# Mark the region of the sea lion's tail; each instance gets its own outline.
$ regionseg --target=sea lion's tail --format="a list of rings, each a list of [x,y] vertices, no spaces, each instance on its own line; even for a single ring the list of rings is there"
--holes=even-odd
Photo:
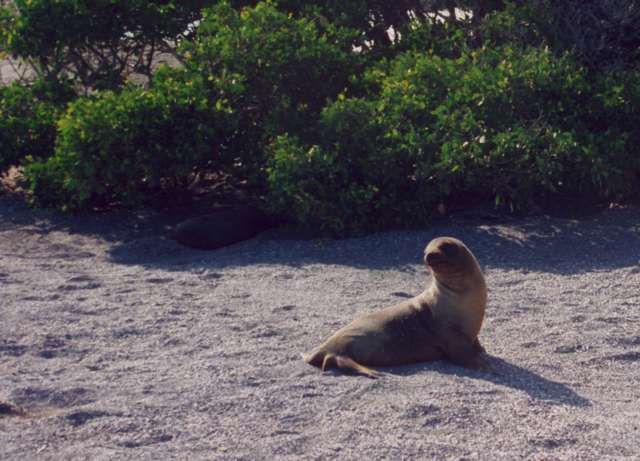
[[[328,353],[322,350],[317,350],[307,354],[303,354],[302,356],[305,362],[320,368],[324,371],[330,368],[337,368],[343,371],[359,373],[373,379],[376,379],[384,375],[377,371],[364,366],[347,356],[341,355],[336,355],[332,353]]]

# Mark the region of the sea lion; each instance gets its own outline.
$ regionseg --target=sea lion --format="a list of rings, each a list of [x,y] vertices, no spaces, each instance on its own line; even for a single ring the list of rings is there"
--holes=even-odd
[[[273,225],[272,220],[258,208],[243,205],[218,209],[208,214],[189,219],[178,224],[168,237],[184,245],[195,249],[206,250],[211,250],[219,248],[251,238]]]
[[[333,367],[346,371],[360,373],[372,378],[380,376],[379,372],[368,367],[392,366],[445,359],[463,367],[474,368],[487,368],[487,363],[482,354],[484,350],[477,338],[484,316],[487,297],[487,290],[485,280],[476,258],[461,241],[451,237],[440,237],[431,241],[425,249],[424,260],[432,276],[431,283],[423,293],[396,305],[358,318],[348,325],[339,330],[318,347],[302,357],[306,362],[324,370]]]

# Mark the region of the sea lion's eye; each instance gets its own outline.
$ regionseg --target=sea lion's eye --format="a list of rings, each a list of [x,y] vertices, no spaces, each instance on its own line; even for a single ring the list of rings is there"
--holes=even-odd
[[[454,258],[458,251],[458,246],[453,243],[449,242],[444,242],[439,246],[439,250],[448,258]]]

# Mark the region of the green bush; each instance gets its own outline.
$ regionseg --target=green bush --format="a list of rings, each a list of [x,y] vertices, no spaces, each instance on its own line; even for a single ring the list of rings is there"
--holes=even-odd
[[[352,86],[351,77],[361,70],[364,56],[352,52],[352,45],[359,31],[337,27],[328,23],[324,26],[314,19],[304,17],[298,18],[278,10],[270,3],[261,3],[238,12],[225,2],[220,2],[216,7],[204,10],[196,41],[184,43],[182,50],[186,60],[185,64],[191,73],[218,78],[223,75],[234,74],[244,83],[244,90],[234,105],[244,117],[244,127],[247,132],[257,131],[259,139],[289,132],[300,133],[315,121],[328,99],[332,99]],[[253,150],[258,153],[264,147],[258,144]]]
[[[438,146],[438,162],[431,172],[437,180],[443,199],[467,191],[495,198],[497,202],[504,202],[513,208],[530,205],[535,198],[556,190],[563,180],[563,158],[573,158],[578,163],[573,122],[579,118],[576,112],[585,83],[579,68],[569,61],[556,60],[550,53],[533,49],[525,50],[502,48],[468,53],[455,62],[455,70],[448,72],[446,95],[431,112],[436,118],[431,124],[431,142]]]
[[[26,156],[45,158],[52,155],[56,133],[56,121],[72,93],[68,87],[60,85],[53,86],[39,81],[29,87],[14,83],[10,85],[0,87],[0,172],[13,165],[20,164]]]
[[[441,181],[448,185],[453,193],[467,189],[483,191],[514,208],[529,206],[538,199],[557,193],[581,193],[607,195],[632,187],[624,170],[634,162],[633,147],[623,141],[626,135],[635,131],[628,122],[625,130],[602,118],[607,113],[629,109],[629,103],[604,96],[615,106],[615,110],[606,109],[601,91],[606,88],[594,81],[587,71],[570,56],[556,57],[549,50],[503,48],[481,51],[471,58],[468,71],[460,73],[460,79],[435,112],[439,116],[435,124],[441,147],[441,159],[436,171]]]
[[[323,111],[318,127],[318,143],[310,145],[285,135],[278,138],[270,147],[271,155],[268,169],[269,201],[272,210],[287,220],[306,230],[341,236],[359,233],[365,230],[380,229],[409,224],[416,225],[424,223],[429,214],[424,211],[430,199],[429,195],[420,195],[416,182],[411,180],[415,153],[395,143],[392,127],[375,103],[359,99],[338,100]]]
[[[352,53],[351,46],[354,32],[329,26],[325,28],[306,18],[297,19],[278,11],[271,5],[262,3],[240,13],[221,1],[217,7],[204,11],[195,41],[186,43],[183,50],[186,60],[184,70],[163,73],[181,77],[175,81],[161,75],[155,77],[149,90],[129,86],[120,92],[102,92],[75,102],[60,122],[55,158],[48,163],[56,166],[60,174],[48,172],[46,164],[36,162],[26,173],[32,179],[34,202],[42,203],[47,200],[38,190],[51,190],[50,183],[56,177],[67,198],[56,206],[72,209],[107,203],[139,204],[144,196],[165,183],[180,184],[193,172],[206,168],[227,170],[235,180],[249,179],[252,185],[264,187],[264,158],[262,154],[266,142],[284,132],[300,133],[313,126],[327,100],[348,88],[350,77],[363,58]]]
[[[74,194],[73,189],[65,187],[70,181],[69,175],[65,169],[69,166],[65,164],[64,160],[57,156],[52,156],[46,159],[34,160],[27,163],[24,170],[25,176],[28,182],[29,198],[30,203],[39,207],[51,207],[64,210],[77,208],[78,199]]]
[[[35,203],[52,205],[65,209],[77,209],[119,203],[129,206],[138,205],[163,188],[184,189],[194,171],[202,171],[208,168],[221,169],[231,161],[225,144],[229,134],[235,131],[233,114],[220,90],[216,94],[205,79],[186,75],[183,71],[167,71],[159,75],[150,89],[131,86],[118,93],[107,91],[93,97],[81,98],[71,104],[65,116],[59,121],[55,155],[44,162],[36,161],[27,166],[25,174],[30,182]],[[225,86],[226,93],[234,91],[233,84]],[[50,191],[58,191],[51,197]]]
[[[273,207],[300,227],[316,228],[337,236],[386,227],[413,225],[427,221],[438,203],[445,203],[470,194],[479,198],[492,199],[513,209],[526,207],[558,193],[611,195],[634,188],[639,166],[631,140],[638,140],[634,126],[638,120],[638,78],[627,75],[627,85],[611,85],[624,79],[621,75],[600,81],[590,79],[586,70],[569,56],[556,57],[549,50],[504,47],[497,49],[466,50],[457,58],[444,58],[431,53],[405,52],[389,63],[372,69],[365,79],[378,81],[368,98],[339,100],[326,108],[314,130],[316,138],[281,137],[272,147],[269,180]]]
[[[31,66],[36,75],[52,80],[61,80],[69,78],[89,89],[116,89],[121,87],[130,73],[138,73],[150,77],[153,70],[153,62],[160,53],[173,53],[177,42],[187,36],[191,24],[199,18],[202,7],[216,2],[212,0],[151,1],[147,0],[108,1],[96,0],[8,0],[0,8],[0,51],[20,58]]]
[[[475,13],[467,18],[439,17],[443,2],[411,2],[357,2],[277,0],[268,3],[240,0],[216,2],[203,12],[194,34],[179,34],[184,69],[160,71],[146,88],[128,86],[118,91],[97,92],[73,102],[58,122],[59,113],[39,108],[40,101],[64,107],[46,98],[27,99],[16,86],[4,91],[16,117],[0,121],[16,134],[0,138],[9,147],[2,151],[4,165],[32,155],[26,170],[35,203],[69,209],[78,209],[108,204],[139,205],[166,188],[184,189],[194,173],[217,172],[247,188],[254,198],[266,198],[273,212],[298,227],[334,235],[351,235],[370,230],[426,224],[436,209],[470,196],[514,209],[525,208],[559,194],[616,197],[637,190],[640,161],[634,151],[640,140],[640,72],[634,68],[635,57],[620,59],[629,42],[614,31],[609,31],[620,46],[604,66],[593,66],[582,51],[569,51],[564,38],[553,36],[560,23],[550,2],[447,2],[446,7],[463,6]],[[149,10],[162,15],[156,40],[164,41],[182,27],[164,23],[178,2],[132,2],[136,14]],[[32,10],[78,13],[88,2],[16,2]],[[0,38],[7,47],[18,26],[38,27],[31,19],[21,26],[17,18],[0,12],[0,23],[11,23]],[[50,44],[63,58],[70,49],[65,37],[68,30]],[[119,88],[121,80],[100,79],[100,72],[89,86]],[[127,30],[139,19],[116,16],[117,30]],[[65,74],[45,54],[41,56],[54,76]],[[29,57],[44,43],[27,43],[21,53]],[[198,2],[187,2],[184,19],[196,11]],[[398,33],[392,40],[385,38],[389,25]],[[585,31],[602,26],[585,19]],[[86,33],[86,22],[80,21],[80,36]],[[111,23],[101,16],[98,29]],[[593,1],[588,11],[601,11]]]

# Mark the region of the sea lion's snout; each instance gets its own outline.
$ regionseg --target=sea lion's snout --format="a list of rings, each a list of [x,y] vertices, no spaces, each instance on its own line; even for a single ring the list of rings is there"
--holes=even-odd
[[[440,265],[449,264],[454,261],[459,257],[461,242],[450,237],[442,237],[432,240],[425,249],[424,260],[425,264],[433,269]]]
[[[434,269],[439,265],[446,263],[447,259],[442,253],[433,251],[431,252],[425,252],[424,261],[426,265]]]

